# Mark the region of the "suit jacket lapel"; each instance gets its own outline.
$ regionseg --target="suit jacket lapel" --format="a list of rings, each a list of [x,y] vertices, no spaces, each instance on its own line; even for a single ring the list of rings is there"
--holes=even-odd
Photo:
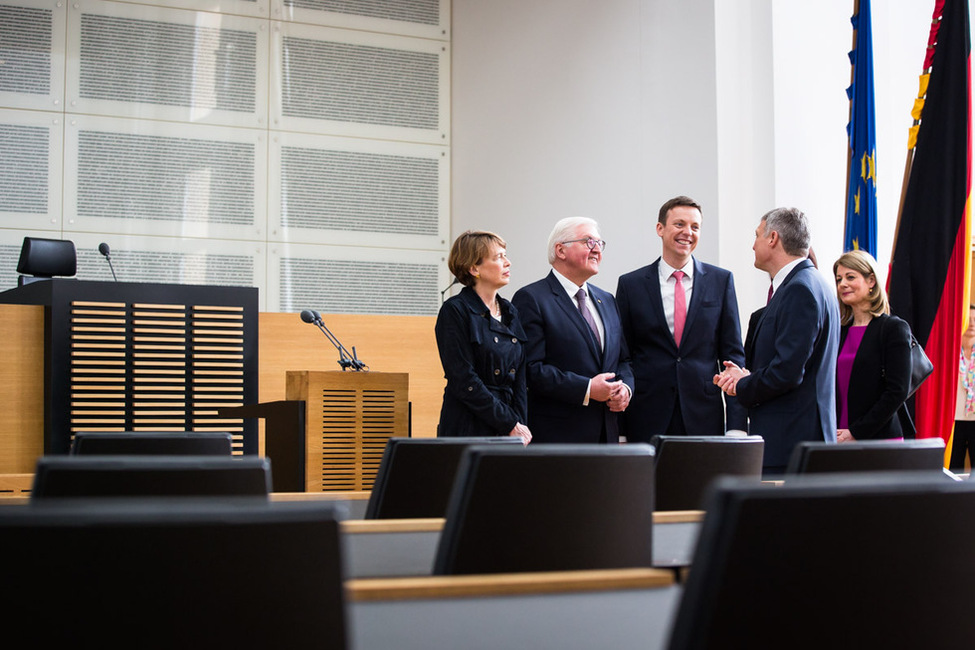
[[[588,324],[579,312],[577,304],[574,299],[570,298],[565,289],[551,271],[548,277],[550,289],[552,290],[556,302],[565,313],[568,321],[574,325],[579,331],[580,336],[586,341],[591,352],[595,357],[597,361],[601,362],[602,356],[596,345],[595,341]]]
[[[700,310],[699,304],[706,298],[707,281],[706,272],[701,263],[692,258],[692,264],[694,265],[693,286],[690,304],[688,306],[683,333],[682,340],[689,338],[685,335],[691,330],[697,315]]]
[[[662,302],[662,295],[659,277],[659,271],[660,257],[655,262],[651,264],[645,277],[645,285],[650,305],[653,312],[651,322],[662,324],[663,335],[668,338],[676,351],[676,345],[672,333],[667,325]]]
[[[793,268],[785,279],[774,292],[771,300],[763,310],[756,324],[755,330],[755,334],[752,338],[753,344],[757,337],[758,333],[767,315],[772,307],[777,304],[777,298],[780,294],[781,290],[791,281],[800,270],[812,266],[812,262],[807,259],[802,261]]]

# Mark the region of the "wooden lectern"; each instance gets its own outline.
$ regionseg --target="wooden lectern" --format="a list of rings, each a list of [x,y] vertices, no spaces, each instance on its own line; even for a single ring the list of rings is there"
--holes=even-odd
[[[394,436],[406,438],[409,434],[408,373],[351,372],[339,371],[288,371],[286,375],[286,400],[305,401],[305,488],[307,492],[368,490],[372,487],[388,439]]]

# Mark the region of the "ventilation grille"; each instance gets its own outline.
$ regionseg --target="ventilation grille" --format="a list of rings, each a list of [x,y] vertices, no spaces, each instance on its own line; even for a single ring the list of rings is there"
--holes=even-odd
[[[49,177],[48,165],[50,130],[46,127],[5,124],[0,124],[0,212],[13,212],[39,214],[46,214],[48,210]],[[5,66],[0,62],[0,76]]]
[[[312,40],[293,37],[284,37],[282,47],[282,112],[285,116],[377,125],[435,130],[439,127],[439,58],[437,54],[363,45]]]
[[[322,390],[322,424],[320,478],[323,491],[334,490],[371,490],[388,439],[396,434],[396,392],[392,390],[362,389],[326,389]]]
[[[236,453],[243,451],[243,426],[240,419],[218,419],[216,408],[238,406],[244,403],[244,356],[243,307],[233,307],[76,301],[71,304],[70,432],[80,431],[227,431],[232,433]]]
[[[15,244],[0,244],[0,286],[6,289],[16,287],[19,275],[16,271],[22,246],[22,242]],[[57,238],[57,234],[44,235],[49,238]]]
[[[431,25],[437,25],[439,21],[439,0],[284,0],[284,8],[326,11],[351,15],[393,20]]]
[[[255,147],[253,143],[220,141],[82,130],[78,132],[77,212],[78,216],[177,222],[198,222],[232,225],[253,225],[255,220]]]
[[[437,314],[439,308],[438,267],[432,264],[289,258],[280,260],[281,300],[279,311],[288,312],[300,311],[313,304],[319,312],[334,313],[406,315],[428,316]]]
[[[119,281],[171,284],[215,285],[226,286],[256,286],[254,271],[255,261],[252,256],[219,254],[166,252],[142,250],[113,250],[111,254],[113,266]],[[106,259],[96,251],[78,248],[78,279],[112,281],[111,269]],[[19,256],[18,248],[15,259]]]
[[[437,235],[439,227],[439,163],[436,159],[371,153],[283,147],[281,153],[282,190],[281,195],[281,226],[286,227],[398,234]]]
[[[45,95],[50,94],[51,62],[51,51],[53,28],[53,12],[45,9],[29,8],[4,5],[0,5],[0,82],[0,92],[8,92]]]
[[[82,98],[172,106],[215,109],[251,113],[256,109],[257,36],[251,32],[91,14],[81,15],[79,92]]]

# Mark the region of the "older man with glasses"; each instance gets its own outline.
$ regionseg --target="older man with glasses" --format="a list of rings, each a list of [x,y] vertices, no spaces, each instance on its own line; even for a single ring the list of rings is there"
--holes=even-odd
[[[557,223],[548,240],[548,259],[553,269],[546,277],[519,290],[512,300],[519,312],[527,338],[528,422],[535,442],[599,443],[619,441],[618,414],[626,409],[634,388],[627,347],[623,338],[618,310],[613,296],[588,282],[598,271],[606,243],[600,237],[596,221],[583,217],[569,217]]]

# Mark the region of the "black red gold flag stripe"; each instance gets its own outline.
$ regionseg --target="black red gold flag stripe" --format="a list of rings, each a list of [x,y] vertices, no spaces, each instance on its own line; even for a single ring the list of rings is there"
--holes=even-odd
[[[961,334],[967,323],[971,251],[970,201],[971,177],[970,83],[969,59],[970,55],[969,15],[968,0],[937,0],[918,98],[913,114],[916,122],[910,137],[908,161],[889,278],[891,311],[909,322],[916,337],[933,362],[935,370],[915,395],[915,422],[919,437],[943,437],[948,443],[953,429]]]

